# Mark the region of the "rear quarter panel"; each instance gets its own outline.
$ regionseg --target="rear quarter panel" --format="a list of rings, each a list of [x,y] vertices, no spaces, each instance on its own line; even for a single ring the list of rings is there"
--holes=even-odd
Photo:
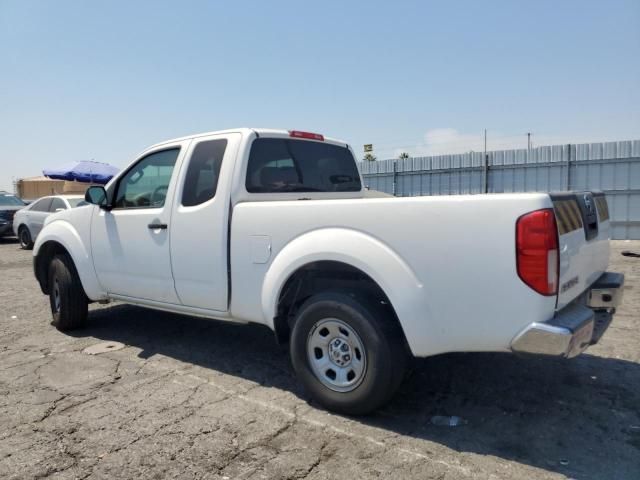
[[[231,241],[232,297],[231,316],[244,320],[272,325],[276,300],[289,272],[280,265],[298,265],[312,259],[333,259],[337,254],[348,264],[351,260],[379,283],[393,304],[413,353],[419,357],[454,351],[508,351],[512,338],[528,323],[547,320],[553,316],[556,298],[541,296],[525,286],[517,276],[515,258],[515,224],[518,217],[527,212],[552,206],[546,194],[505,194],[501,195],[258,202],[238,204],[233,211]],[[268,242],[269,255],[255,255],[256,244],[263,250]],[[274,275],[272,269],[281,269],[282,273]]]

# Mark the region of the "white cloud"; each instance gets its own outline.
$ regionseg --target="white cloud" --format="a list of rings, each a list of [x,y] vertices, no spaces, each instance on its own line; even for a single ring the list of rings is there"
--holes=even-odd
[[[484,137],[483,133],[464,133],[452,128],[437,128],[428,130],[420,141],[415,146],[398,148],[393,150],[394,156],[399,155],[402,151],[406,151],[412,156],[430,156],[463,153],[474,151],[478,152],[484,150]],[[494,133],[488,133],[487,144],[487,150],[496,150],[518,148],[526,148],[526,135],[508,137],[506,136]]]
[[[484,132],[474,133],[464,133],[452,128],[434,128],[426,131],[422,138],[415,143],[395,147],[391,146],[384,149],[380,149],[377,155],[379,159],[397,158],[403,152],[407,152],[411,157],[432,156],[451,154],[466,153],[471,151],[480,152],[484,151]],[[539,135],[534,132],[531,137],[531,147],[572,143],[586,143],[606,141],[621,140],[610,136],[605,136],[598,138],[589,137],[584,135],[571,136],[553,135]],[[500,132],[488,131],[487,136],[487,151],[517,149],[527,149],[527,134],[507,135]]]

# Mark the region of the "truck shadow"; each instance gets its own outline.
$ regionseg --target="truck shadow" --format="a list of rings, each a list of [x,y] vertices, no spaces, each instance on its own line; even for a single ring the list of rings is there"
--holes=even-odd
[[[374,415],[349,419],[405,436],[437,443],[455,451],[497,457],[576,478],[640,478],[640,364],[585,354],[569,362],[542,358],[519,358],[509,354],[453,354],[418,360],[391,404]],[[141,349],[139,356],[145,359],[158,354],[269,386],[290,391],[306,401],[310,400],[294,379],[286,351],[276,345],[271,331],[265,327],[238,325],[170,314],[126,305],[119,305],[90,311],[89,328],[74,334],[121,342]],[[435,415],[455,415],[463,418],[468,424],[454,427],[432,425],[431,418]],[[413,447],[417,452],[425,445],[418,442]]]

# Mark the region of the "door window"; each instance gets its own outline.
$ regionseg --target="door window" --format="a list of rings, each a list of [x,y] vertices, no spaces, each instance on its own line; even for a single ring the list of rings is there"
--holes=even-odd
[[[116,190],[114,208],[159,208],[164,206],[169,185],[173,171],[179,152],[179,147],[150,154],[140,160],[119,180]]]
[[[52,200],[52,198],[51,197],[47,197],[39,200],[33,204],[30,209],[31,211],[42,212],[49,212],[49,208],[51,204]]]
[[[215,196],[222,161],[227,144],[227,139],[217,139],[219,140],[204,141],[197,144],[191,157],[185,179],[182,201],[182,206],[194,206],[205,202]]]
[[[59,209],[66,210],[66,206],[63,200],[59,198],[53,198],[53,199],[49,208],[50,213],[51,212],[55,212]]]

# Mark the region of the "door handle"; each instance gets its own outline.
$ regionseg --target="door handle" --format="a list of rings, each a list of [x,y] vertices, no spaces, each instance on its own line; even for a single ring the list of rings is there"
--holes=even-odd
[[[155,230],[156,229],[163,229],[163,230],[168,228],[167,224],[157,223],[150,223],[152,224],[148,224],[148,228],[151,229]]]

